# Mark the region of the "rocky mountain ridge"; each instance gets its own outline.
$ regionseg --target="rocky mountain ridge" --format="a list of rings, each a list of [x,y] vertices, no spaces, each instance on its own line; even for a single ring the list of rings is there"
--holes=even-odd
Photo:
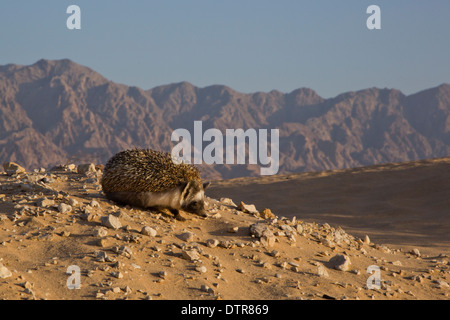
[[[31,66],[9,65],[0,66],[0,162],[15,161],[29,169],[60,164],[93,162],[104,163],[115,153],[126,148],[141,147],[170,151],[175,144],[169,139],[176,128],[185,128],[193,132],[194,121],[202,120],[203,130],[214,127],[224,133],[229,128],[279,129],[280,173],[331,170],[392,162],[407,161],[449,156],[450,152],[450,84],[444,84],[407,96],[395,89],[370,88],[354,92],[348,92],[329,99],[324,99],[311,89],[301,88],[286,94],[275,90],[269,92],[241,93],[221,84],[200,88],[186,82],[165,85],[147,90],[110,81],[91,69],[68,60],[40,60]],[[260,174],[259,166],[249,165],[200,165],[205,177],[212,179],[223,179]]]

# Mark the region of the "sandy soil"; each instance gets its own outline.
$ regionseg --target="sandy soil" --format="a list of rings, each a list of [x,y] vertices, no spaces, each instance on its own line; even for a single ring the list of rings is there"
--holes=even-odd
[[[449,159],[424,162],[382,166],[340,171],[224,181],[216,181],[208,192],[208,218],[202,218],[185,213],[186,221],[176,221],[169,214],[115,205],[104,198],[98,183],[102,171],[87,172],[80,174],[63,167],[58,171],[24,173],[12,175],[0,174],[0,299],[172,299],[195,300],[264,299],[269,300],[300,299],[448,299],[450,275],[448,252],[449,239],[448,192]],[[226,196],[236,203],[255,204],[259,212],[250,213],[235,206]],[[373,265],[379,267],[380,285],[366,271]],[[335,256],[346,256],[350,264],[334,264]],[[67,274],[70,266],[79,266],[80,273]],[[76,285],[78,274],[80,289],[69,289],[70,285]],[[113,224],[108,225],[105,219],[108,215]],[[269,214],[264,208],[270,208],[275,216]]]
[[[278,215],[310,222],[327,223],[335,227],[340,226],[353,235],[363,237],[367,234],[374,242],[405,247],[417,247],[429,253],[449,252],[450,246],[450,166],[450,158],[443,158],[420,161],[388,164],[350,169],[276,176],[270,176],[246,179],[241,178],[214,182],[209,194],[215,196],[229,197],[236,201],[244,201],[255,204],[257,208],[269,207]]]

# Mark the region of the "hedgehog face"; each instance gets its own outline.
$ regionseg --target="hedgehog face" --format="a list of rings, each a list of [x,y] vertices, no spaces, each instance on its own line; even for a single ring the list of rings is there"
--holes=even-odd
[[[205,209],[204,196],[204,191],[211,183],[206,183],[202,185],[202,184],[194,180],[190,180],[186,185],[183,190],[181,198],[181,208],[185,211],[199,215],[205,217],[207,216]]]

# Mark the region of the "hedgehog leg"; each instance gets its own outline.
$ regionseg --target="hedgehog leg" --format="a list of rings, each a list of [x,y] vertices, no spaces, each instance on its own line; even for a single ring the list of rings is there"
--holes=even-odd
[[[170,209],[171,212],[174,216],[176,220],[181,221],[186,221],[186,218],[181,215],[180,210],[176,209]]]

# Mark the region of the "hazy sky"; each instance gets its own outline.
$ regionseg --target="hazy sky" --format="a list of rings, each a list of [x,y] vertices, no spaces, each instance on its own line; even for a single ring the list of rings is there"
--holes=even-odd
[[[164,84],[186,81],[200,87],[221,83],[241,92],[269,91],[275,89],[286,92],[302,87],[312,88],[323,97],[328,98],[343,92],[358,90],[370,87],[396,88],[408,94],[439,85],[444,82],[450,83],[450,0],[409,1],[393,0],[386,1],[344,0],[286,1],[238,0],[108,1],[99,0],[7,1],[0,2],[0,65],[11,63],[29,65],[42,58],[49,59],[67,58],[93,69],[112,81],[147,89]],[[81,8],[81,30],[70,30],[66,27],[67,7],[73,3]],[[381,10],[381,30],[369,30],[366,25],[368,5],[377,4]]]

